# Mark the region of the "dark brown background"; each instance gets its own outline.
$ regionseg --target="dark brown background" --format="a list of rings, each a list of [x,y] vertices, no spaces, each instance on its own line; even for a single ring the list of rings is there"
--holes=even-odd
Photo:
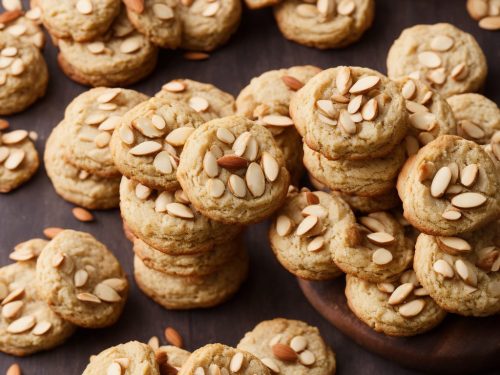
[[[301,319],[319,327],[325,339],[337,352],[338,374],[417,374],[366,351],[340,333],[311,308],[301,293],[294,278],[280,267],[272,255],[266,240],[267,223],[250,227],[246,237],[252,260],[250,277],[235,298],[219,307],[203,311],[168,312],[143,296],[133,282],[129,300],[121,320],[113,327],[101,330],[79,330],[65,345],[48,352],[21,359],[0,354],[0,374],[14,361],[20,362],[25,374],[81,374],[90,356],[107,347],[134,339],[145,341],[154,334],[160,337],[165,326],[172,325],[183,335],[187,349],[193,349],[210,342],[220,342],[235,346],[246,331],[262,320],[278,317]],[[385,61],[388,48],[403,28],[419,23],[450,22],[475,35],[487,56],[490,69],[484,93],[498,103],[500,96],[500,34],[481,30],[468,16],[465,10],[465,0],[377,0],[375,23],[359,43],[342,50],[321,51],[300,46],[284,40],[276,27],[271,10],[245,11],[240,29],[227,46],[214,53],[209,60],[201,62],[184,61],[180,52],[163,52],[156,70],[152,76],[133,87],[148,94],[157,92],[163,83],[174,78],[185,77],[213,83],[235,95],[255,76],[267,70],[301,64],[314,64],[325,68],[342,64],[367,66],[385,72]],[[13,193],[0,196],[0,264],[9,264],[8,255],[15,244],[33,237],[42,236],[43,227],[61,226],[90,232],[112,249],[131,275],[132,251],[121,230],[118,211],[96,213],[97,220],[90,224],[80,223],[71,216],[71,206],[56,195],[42,167],[30,183]],[[37,146],[41,153],[50,130],[62,119],[64,109],[71,100],[85,89],[66,78],[57,67],[55,49],[49,44],[45,51],[51,77],[46,97],[24,113],[9,118],[12,128],[35,130],[40,135]]]

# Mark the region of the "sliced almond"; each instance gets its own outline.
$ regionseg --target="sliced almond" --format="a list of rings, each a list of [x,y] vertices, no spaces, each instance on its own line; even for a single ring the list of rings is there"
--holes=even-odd
[[[356,134],[357,130],[357,126],[356,125],[347,111],[341,111],[339,117],[339,125],[348,135]]]
[[[94,290],[94,294],[101,300],[107,302],[113,303],[121,301],[122,297],[118,294],[116,290],[107,285],[107,284],[100,283],[98,284],[97,284]]]
[[[328,125],[332,126],[336,126],[338,123],[338,121],[336,120],[334,120],[326,116],[321,113],[318,113],[318,117],[320,121]]]
[[[206,17],[212,17],[216,15],[220,8],[220,4],[218,1],[214,1],[216,2],[209,3],[205,8],[202,13],[203,16]]]
[[[127,126],[121,126],[118,131],[119,132],[119,136],[123,143],[128,144],[126,145],[131,145],[134,143],[135,139],[133,131]]]
[[[479,22],[479,26],[483,29],[493,31],[500,30],[500,16],[496,15],[498,16],[492,16],[486,17],[480,20]]]
[[[359,217],[359,222],[369,229],[370,231],[375,232],[385,232],[385,226],[378,220],[369,216]]]
[[[159,19],[164,20],[169,20],[173,18],[174,18],[174,13],[173,9],[169,6],[165,4],[159,3],[155,3],[152,8],[153,10],[154,15]]]
[[[210,196],[215,198],[219,198],[220,197],[224,194],[225,190],[225,186],[223,182],[219,179],[215,178],[212,178],[207,181],[207,190]]]
[[[231,359],[230,361],[229,368],[231,372],[238,372],[242,367],[244,359],[244,356],[242,352],[237,352]]]
[[[170,81],[162,86],[162,90],[163,89],[167,91],[177,93],[185,91],[187,86],[186,85],[184,82],[180,81]]]
[[[276,231],[279,236],[283,237],[291,233],[292,228],[293,224],[291,220],[288,216],[284,215],[279,215],[276,220]]]
[[[217,161],[217,160],[211,151],[207,151],[205,155],[203,161],[203,167],[206,174],[210,177],[216,177],[219,173],[219,167]]]
[[[23,296],[25,292],[25,288],[24,287],[20,287],[11,291],[2,301],[1,305],[3,306]]]
[[[443,52],[448,50],[453,47],[454,43],[454,39],[446,35],[437,35],[431,40],[430,44],[431,48],[435,51]]]
[[[317,8],[319,13],[323,16],[327,17],[332,15],[335,9],[335,0],[318,0],[317,3]]]
[[[483,129],[478,125],[472,122],[467,120],[462,120],[459,124],[464,133],[469,137],[473,139],[479,139],[484,137],[485,133]]]
[[[170,156],[168,152],[166,151],[160,151],[155,157],[153,161],[153,165],[157,171],[158,171],[165,174],[169,174],[173,172],[173,167],[170,160]]]
[[[144,200],[148,199],[152,192],[152,189],[138,182],[135,188],[135,193],[136,197],[142,200]]]
[[[80,293],[76,295],[76,298],[81,301],[85,302],[98,303],[96,304],[101,303],[101,301],[98,297],[91,293],[85,292],[84,293]]]
[[[419,142],[423,145],[425,145],[433,141],[436,138],[429,132],[423,131],[418,134],[418,138]]]
[[[266,182],[264,174],[261,167],[258,163],[252,162],[248,167],[247,172],[246,170],[245,178],[248,189],[254,197],[259,197],[263,195],[265,191],[266,186]]]
[[[439,169],[435,175],[432,181],[430,189],[432,196],[438,198],[444,195],[451,181],[452,173],[449,167],[446,166]]]
[[[287,87],[294,91],[296,91],[300,89],[304,86],[304,84],[296,78],[292,76],[288,75],[285,75],[281,77],[282,81],[284,82]]]
[[[291,339],[290,343],[290,347],[297,353],[299,353],[303,351],[307,348],[308,344],[308,343],[307,339],[303,336],[295,336]]]
[[[267,125],[274,126],[284,127],[293,126],[294,124],[293,120],[290,117],[281,115],[267,115],[262,118],[263,123]]]
[[[188,102],[189,106],[197,112],[203,112],[207,110],[208,109],[210,105],[209,103],[205,98],[197,96],[194,96],[190,98]]]
[[[420,99],[420,104],[427,105],[428,103],[431,99],[433,95],[433,92],[431,91],[427,91],[422,97],[421,101]]]
[[[337,103],[344,104],[345,104],[349,103],[350,99],[347,97],[343,95],[334,93],[333,95],[332,93],[331,100],[332,100]]]
[[[397,287],[391,295],[388,300],[389,305],[396,305],[400,304],[410,295],[414,288],[414,284],[412,283],[404,283]]]
[[[318,237],[314,237],[312,241],[307,245],[307,250],[310,252],[315,252],[321,250],[323,247],[325,242],[325,238],[322,236],[316,236]]]
[[[454,276],[454,272],[452,267],[451,266],[447,261],[443,259],[440,259],[433,263],[433,269],[436,273],[440,274],[444,277],[447,278],[451,278]]]
[[[398,312],[404,317],[410,318],[416,316],[421,313],[425,306],[425,300],[423,299],[416,299],[414,300],[409,302],[399,307]]]
[[[236,156],[242,156],[245,152],[248,144],[252,136],[250,132],[246,131],[239,135],[234,142],[232,148],[233,149]]]
[[[448,237],[440,236],[436,238],[437,243],[442,250],[453,254],[467,252],[471,251],[472,249],[471,245],[463,239],[458,237]]]
[[[359,111],[362,105],[364,97],[362,96],[364,95],[357,95],[352,98],[348,104],[347,109],[347,111],[351,114],[353,114]]]
[[[142,35],[135,35],[131,37],[129,37],[122,42],[120,46],[120,52],[124,53],[125,54],[131,54],[136,52],[140,49],[142,45],[144,40]]]
[[[87,282],[89,277],[88,273],[86,270],[80,269],[75,272],[74,279],[74,283],[75,287],[79,288],[84,286]]]
[[[356,81],[353,85],[348,91],[352,94],[360,94],[368,91],[372,89],[377,86],[380,82],[380,77],[376,76],[364,76]]]
[[[378,290],[384,293],[391,294],[395,289],[394,285],[391,283],[383,282],[385,283],[378,283],[377,286]]]
[[[465,192],[454,196],[451,200],[452,205],[456,207],[465,209],[478,207],[482,205],[487,201],[487,197],[486,197],[480,193],[472,192]]]
[[[32,331],[33,334],[37,336],[41,336],[45,334],[51,329],[52,325],[52,323],[48,321],[39,321],[35,326]]]
[[[429,131],[433,129],[436,125],[436,117],[433,113],[427,112],[418,112],[410,115],[409,120],[410,124],[415,128],[419,130],[425,131]]]
[[[269,153],[265,151],[262,155],[262,159],[261,160],[262,166],[266,179],[270,182],[274,182],[277,178],[279,174],[280,168],[278,163],[274,157]]]
[[[29,330],[35,326],[36,322],[35,318],[33,316],[27,315],[29,316],[24,316],[14,321],[8,325],[6,331],[13,334],[17,334],[25,332]]]
[[[182,127],[175,129],[168,134],[165,141],[175,147],[179,147],[184,146],[185,142],[195,129],[191,127]]]
[[[457,273],[462,280],[469,285],[475,287],[477,286],[477,276],[475,272],[470,265],[465,262],[461,259],[457,259],[455,262],[455,268]]]
[[[194,214],[192,210],[187,206],[181,203],[173,202],[174,203],[170,203],[166,206],[168,214],[172,215],[173,216],[185,219],[190,219],[194,218]]]
[[[315,227],[318,222],[318,217],[311,215],[306,217],[299,223],[299,224],[296,230],[296,234],[297,236],[301,236],[305,235]]]
[[[328,213],[327,209],[322,206],[318,204],[312,204],[314,205],[309,205],[304,208],[301,212],[303,216],[307,216],[311,215],[316,216],[319,218],[325,218],[328,214]]]
[[[311,4],[301,3],[297,5],[295,9],[298,15],[304,18],[314,18],[318,16],[319,12],[316,6]]]
[[[19,143],[25,140],[29,135],[28,131],[24,130],[15,130],[10,132],[6,133],[1,136],[1,140],[3,144],[8,145]]]
[[[2,311],[2,316],[7,319],[12,319],[19,315],[24,305],[24,303],[25,302],[17,300],[19,301],[13,301],[8,303],[3,306]]]
[[[416,86],[413,80],[409,79],[404,84],[401,91],[404,98],[408,100],[410,100],[415,96],[416,92]]]
[[[409,112],[416,113],[424,112],[428,112],[428,108],[425,106],[419,103],[409,100],[408,99],[405,103],[406,108]]]
[[[216,135],[219,140],[227,144],[231,144],[235,141],[235,137],[233,133],[228,129],[224,128],[218,128],[216,132]]]
[[[63,253],[56,253],[52,258],[51,265],[55,268],[57,268],[64,262],[65,258],[65,254]]]
[[[233,174],[231,174],[228,180],[228,187],[232,194],[237,197],[239,198],[243,198],[246,196],[247,190],[245,182],[240,176]]]
[[[330,100],[317,100],[316,103],[316,107],[325,115],[331,118],[337,117],[338,113],[338,112],[334,106],[332,101]]]
[[[429,68],[436,68],[440,66],[442,62],[442,61],[439,55],[434,52],[429,51],[425,51],[418,54],[418,59],[421,64]]]
[[[373,98],[363,105],[361,112],[361,114],[364,120],[368,121],[372,121],[373,120],[377,117],[378,113],[378,101],[374,98]]]
[[[144,156],[153,154],[161,150],[163,146],[159,143],[154,141],[146,141],[137,145],[131,149],[129,151],[130,154],[137,156]]]
[[[446,219],[447,220],[454,221],[459,220],[462,216],[461,212],[457,210],[447,210],[442,213],[442,217]]]
[[[314,364],[316,360],[314,353],[309,350],[305,350],[299,354],[299,362],[306,366],[310,366]]]
[[[349,67],[340,67],[337,74],[336,79],[336,83],[337,91],[338,89],[340,95],[344,95],[348,93],[352,85],[351,70]]]
[[[368,240],[373,243],[377,245],[383,246],[386,245],[386,246],[392,244],[395,240],[394,236],[386,232],[375,232],[367,234],[367,236]]]
[[[391,252],[383,248],[378,248],[372,255],[372,262],[378,265],[384,265],[388,264],[393,260],[393,256]]]
[[[103,280],[102,283],[109,286],[118,292],[120,292],[124,291],[127,287],[128,283],[127,283],[126,279],[120,278],[108,278],[110,279]]]
[[[443,68],[438,68],[428,72],[427,77],[428,79],[437,85],[441,85],[444,84],[447,78],[446,70]]]
[[[451,70],[450,75],[454,80],[459,81],[465,79],[468,74],[468,69],[466,64],[464,63],[459,63]]]
[[[467,187],[469,187],[473,185],[476,180],[478,176],[478,165],[476,164],[468,164],[462,171],[460,175],[461,184]]]
[[[118,362],[114,361],[112,362],[111,362],[107,368],[106,373],[106,375],[122,375],[122,368],[120,364]]]

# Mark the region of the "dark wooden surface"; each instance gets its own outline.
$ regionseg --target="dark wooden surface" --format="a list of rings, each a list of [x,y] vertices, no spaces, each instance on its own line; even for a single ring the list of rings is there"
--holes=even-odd
[[[261,320],[277,317],[297,318],[318,326],[326,340],[337,352],[338,374],[363,374],[406,375],[419,373],[404,368],[363,349],[336,329],[313,309],[304,297],[294,278],[281,268],[272,255],[266,240],[267,222],[248,229],[246,243],[251,253],[251,275],[235,298],[221,306],[210,310],[177,312],[166,311],[142,295],[133,282],[128,303],[121,319],[114,327],[101,330],[79,330],[64,346],[28,358],[18,359],[0,354],[0,374],[14,361],[20,362],[25,374],[80,374],[86,365],[89,356],[107,347],[133,339],[145,341],[153,335],[161,336],[165,326],[172,325],[183,335],[187,349],[193,349],[210,342],[222,342],[234,346],[243,335]],[[315,64],[324,68],[342,64],[367,66],[385,72],[385,61],[388,48],[403,28],[419,23],[450,22],[475,35],[487,55],[490,68],[485,94],[498,102],[500,98],[500,67],[500,34],[480,30],[465,12],[465,0],[377,0],[376,22],[359,43],[342,50],[321,51],[299,46],[283,39],[276,26],[270,9],[245,13],[241,27],[226,47],[214,53],[208,61],[198,62],[185,61],[180,52],[163,52],[154,75],[133,87],[148,94],[157,92],[164,82],[174,78],[185,77],[213,83],[235,95],[253,77],[267,70],[301,64]],[[42,235],[42,228],[49,226],[61,226],[90,232],[112,249],[130,275],[132,255],[131,249],[121,230],[118,211],[96,213],[97,221],[89,224],[77,222],[71,215],[71,206],[56,195],[42,167],[32,181],[14,193],[0,196],[0,264],[9,264],[8,255],[14,245],[24,240]],[[50,45],[44,50],[51,76],[48,92],[46,97],[24,113],[9,118],[12,128],[35,130],[40,136],[37,146],[41,153],[51,129],[62,119],[65,106],[85,88],[73,83],[62,74],[56,64],[56,50]]]

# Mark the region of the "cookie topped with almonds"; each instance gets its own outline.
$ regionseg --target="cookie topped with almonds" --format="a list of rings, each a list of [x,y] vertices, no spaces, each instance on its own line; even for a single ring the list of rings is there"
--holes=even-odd
[[[369,159],[388,155],[407,133],[407,115],[404,109],[405,102],[397,85],[378,72],[367,68],[341,66],[322,71],[306,83],[291,100],[290,113],[295,125],[308,147],[322,154],[329,159]]]
[[[36,269],[36,276],[39,295],[58,315],[76,325],[89,328],[99,328],[114,324],[121,314],[127,298],[128,288],[128,282],[119,262],[111,252],[101,243],[89,234],[70,230],[64,230],[57,235],[43,250],[38,259]]]
[[[177,171],[177,177],[189,200],[196,209],[206,216],[215,220],[233,224],[248,224],[258,222],[270,215],[282,204],[287,194],[289,183],[289,176],[282,153],[269,130],[244,117],[231,116],[210,121],[197,128],[191,135],[184,146]]]
[[[37,48],[42,49],[45,44],[45,36],[39,24],[41,13],[38,11],[28,11],[25,15],[19,10],[14,10],[12,11],[8,11],[0,14],[0,29],[8,34],[25,42],[34,44]]]

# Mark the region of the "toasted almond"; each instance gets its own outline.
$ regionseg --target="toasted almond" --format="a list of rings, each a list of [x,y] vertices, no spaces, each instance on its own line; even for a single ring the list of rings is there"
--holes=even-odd
[[[385,265],[389,263],[393,260],[393,256],[391,252],[383,248],[378,248],[372,255],[372,262],[378,265]]]
[[[2,316],[7,319],[12,319],[19,315],[24,305],[23,301],[16,300],[18,301],[13,301],[8,303],[3,306],[2,311]]]
[[[314,353],[309,350],[305,350],[299,354],[299,362],[306,366],[310,366],[314,364],[316,360]]]
[[[216,160],[217,164],[217,165],[223,168],[231,170],[235,170],[245,168],[248,166],[248,160],[242,157],[234,155],[225,155]],[[251,163],[254,164],[256,163]],[[215,176],[210,176],[213,177]]]
[[[58,227],[48,227],[43,230],[43,233],[47,238],[52,239],[58,234],[65,229]]]
[[[228,129],[224,128],[218,128],[216,132],[216,135],[219,140],[227,144],[231,144],[235,141],[235,137],[233,133]]]
[[[190,98],[188,102],[189,106],[197,112],[202,112],[206,111],[209,107],[210,106],[209,102],[205,98],[197,96],[194,96]]]
[[[388,300],[389,305],[397,305],[402,303],[410,294],[413,290],[414,288],[414,284],[412,283],[404,283],[397,287],[391,295]]]
[[[3,131],[8,129],[9,127],[9,123],[8,121],[4,119],[0,119],[0,131]]]
[[[337,116],[338,115],[338,111],[337,110],[334,106],[332,101],[330,100],[317,100],[316,103],[316,107],[325,115],[331,118],[333,118]]]
[[[189,52],[184,53],[183,57],[188,60],[195,61],[199,61],[208,59],[210,56],[208,53],[191,51]]]
[[[103,280],[102,283],[109,286],[118,292],[121,292],[125,290],[128,284],[126,280],[127,279],[119,278],[108,278],[110,279]]]
[[[363,95],[357,95],[352,98],[348,104],[347,109],[347,111],[351,114],[353,114],[359,111],[362,105],[364,99]]]
[[[455,268],[457,273],[462,280],[469,285],[475,287],[477,286],[477,276],[471,265],[467,264],[466,262],[461,259],[457,259],[455,262]]]
[[[462,120],[459,124],[465,135],[473,139],[479,139],[484,137],[485,133],[483,129],[478,125],[472,122],[467,120]]]
[[[266,182],[264,174],[261,167],[258,163],[252,162],[248,167],[245,175],[245,179],[248,189],[254,197],[259,197],[263,195],[265,191],[266,186]]]
[[[457,237],[449,237],[439,236],[435,237],[437,243],[442,250],[449,253],[454,254],[468,252],[472,250],[471,246],[468,242],[461,238]]]
[[[296,230],[296,234],[297,236],[301,236],[305,235],[313,229],[318,223],[318,217],[317,217],[313,215],[308,215],[310,216],[305,217],[299,224]]]
[[[425,300],[423,299],[416,299],[414,300],[409,302],[404,304],[405,305],[400,306],[398,312],[404,317],[412,317],[416,316],[421,313],[423,309],[425,306]]]
[[[352,83],[351,72],[351,68],[347,67],[344,66],[339,68],[336,78],[336,85],[338,92],[339,90],[340,95],[344,95],[348,93],[350,88],[351,88]]]
[[[263,357],[265,358],[261,358],[261,362],[268,368],[275,373],[279,373],[280,371],[280,369],[276,362],[271,358],[267,357]]]
[[[478,207],[482,205],[486,202],[487,198],[480,193],[472,192],[465,192],[454,196],[451,200],[452,205],[456,207],[465,209]]]
[[[448,50],[453,47],[454,43],[454,39],[446,35],[437,35],[431,40],[430,44],[431,48],[435,51],[443,52]]]
[[[483,18],[479,22],[479,26],[483,29],[492,31],[499,30],[500,30],[500,16],[491,16]]]
[[[194,218],[194,214],[192,210],[187,206],[181,203],[173,202],[166,205],[168,214],[169,214],[173,216],[185,219],[190,219]]]
[[[295,362],[297,359],[297,354],[290,346],[280,343],[276,343],[272,348],[273,355],[277,358],[282,361],[289,362]]]
[[[127,126],[121,126],[118,131],[119,132],[119,136],[123,143],[128,144],[126,145],[131,145],[133,144],[135,139],[134,134],[131,128]]]
[[[375,232],[367,234],[367,236],[368,240],[373,243],[377,245],[383,246],[386,245],[386,246],[392,244],[395,240],[394,236],[386,232]]]
[[[101,300],[95,295],[91,293],[85,292],[84,293],[80,293],[76,295],[76,298],[81,301],[86,302],[97,303],[101,303]]]
[[[476,164],[468,164],[462,171],[460,175],[461,184],[467,187],[469,187],[473,185],[478,175],[478,165]]]
[[[369,216],[359,217],[359,222],[373,232],[385,232],[385,226],[378,220]]]
[[[228,187],[231,193],[235,196],[239,198],[243,198],[245,197],[247,192],[247,188],[245,182],[240,176],[233,174],[231,174],[228,180]]]
[[[157,152],[162,149],[162,145],[160,143],[153,141],[146,141],[137,145],[131,149],[130,148],[129,153],[135,156],[145,156],[150,155]]]
[[[441,216],[447,220],[454,221],[458,220],[460,219],[462,215],[460,211],[456,210],[449,209],[449,210],[444,211]]]
[[[29,316],[24,316],[14,321],[8,325],[6,331],[13,334],[17,334],[25,332],[29,330],[35,326],[36,322],[35,318],[33,316],[27,315]]]
[[[266,125],[281,127],[284,127],[293,126],[294,124],[293,120],[290,117],[281,115],[267,115],[262,118],[263,123]]]
[[[192,127],[180,127],[176,129],[175,129],[168,134],[165,141],[175,147],[179,147],[183,146],[188,138],[192,133],[195,129]]]
[[[2,301],[1,305],[3,306],[15,300],[24,296],[25,290],[25,288],[24,287],[20,287],[11,291]]]
[[[242,352],[237,352],[231,359],[230,361],[229,368],[231,372],[238,372],[241,368],[243,364],[244,358],[244,356]]]
[[[167,342],[179,348],[183,348],[183,340],[179,332],[172,327],[166,327],[164,333]]]
[[[269,182],[275,182],[280,172],[280,168],[278,163],[274,157],[269,153],[267,152],[263,152],[261,160],[263,170],[266,178]]]
[[[48,321],[39,321],[35,326],[32,331],[33,334],[37,336],[41,336],[48,332],[52,327],[52,323]]]
[[[364,76],[356,81],[353,85],[348,91],[352,94],[358,94],[366,92],[372,89],[377,86],[380,82],[380,77],[376,76]]]
[[[279,236],[283,237],[291,233],[292,228],[293,224],[291,220],[288,216],[284,215],[279,215],[276,220],[276,231]]]
[[[432,196],[438,198],[444,195],[450,183],[452,178],[452,174],[451,169],[447,166],[440,168],[435,175],[432,181],[430,189]]]
[[[383,283],[378,283],[377,286],[378,290],[384,293],[391,294],[395,289],[394,285],[391,283],[385,282]]]
[[[22,375],[21,369],[19,365],[20,364],[15,363],[11,365],[10,365],[6,372],[6,375]]]
[[[454,276],[454,272],[452,267],[451,266],[447,261],[443,259],[440,259],[433,263],[433,269],[436,273],[440,274],[444,277],[447,278],[451,278]]]
[[[152,192],[152,189],[138,182],[135,188],[135,193],[136,197],[142,200],[144,200],[148,199]]]
[[[19,143],[25,140],[29,135],[28,131],[24,130],[15,130],[10,132],[9,132],[2,135],[1,139],[3,144],[9,145]]]
[[[78,220],[84,222],[89,222],[94,220],[94,216],[87,210],[83,208],[79,207],[76,207],[72,209],[73,216]]]
[[[341,111],[339,116],[339,120],[338,124],[344,131],[346,133],[349,135],[356,134],[357,130],[357,126],[356,125],[347,111]]]
[[[318,251],[323,248],[325,242],[325,238],[322,236],[316,236],[318,237],[314,237],[312,241],[307,245],[307,250],[310,252],[314,252]]]
[[[304,86],[304,84],[296,78],[292,76],[288,75],[285,75],[281,77],[282,80],[287,87],[294,91],[296,91],[300,89]]]
[[[460,63],[453,67],[453,68],[450,73],[450,76],[457,81],[458,81],[464,80],[468,73],[468,69],[466,64],[464,63]]]
[[[406,109],[411,112],[413,113],[428,112],[429,109],[425,106],[419,103],[409,100],[408,99],[405,103]]]

